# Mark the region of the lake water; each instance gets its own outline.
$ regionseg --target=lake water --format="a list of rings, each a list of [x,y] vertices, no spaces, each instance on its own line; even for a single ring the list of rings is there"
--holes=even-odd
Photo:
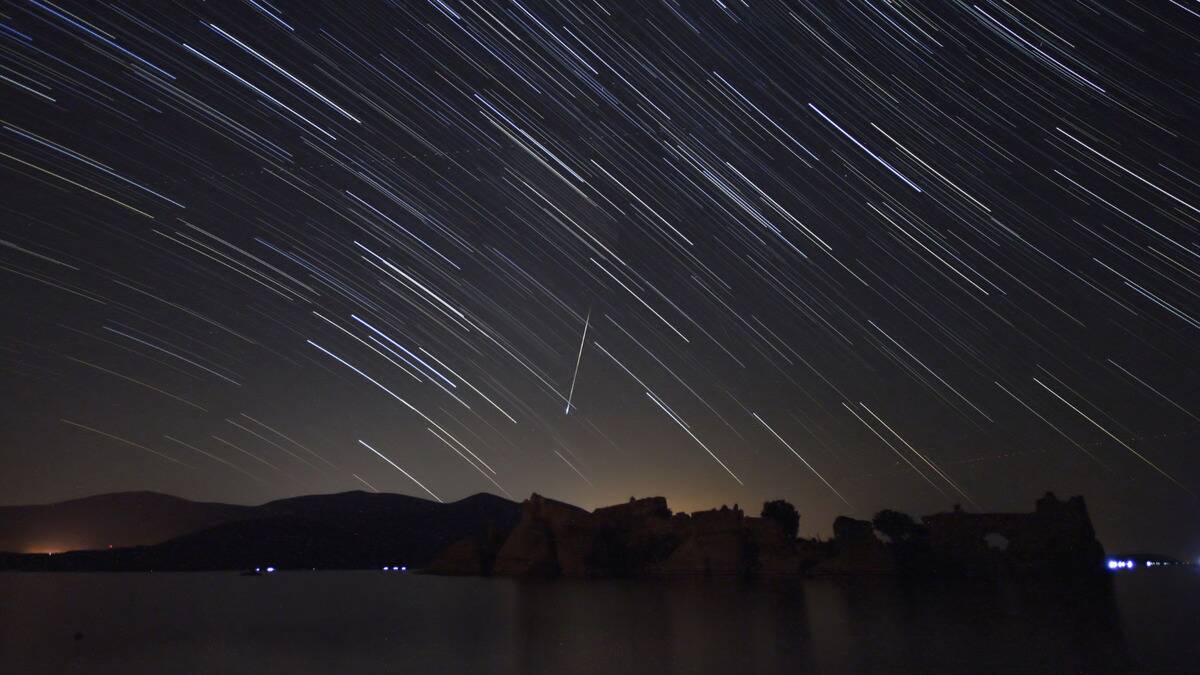
[[[233,573],[111,574],[0,574],[0,672],[7,673],[550,673],[1140,673],[1200,673],[1200,569],[1170,568],[1118,573],[1106,590],[1020,584],[928,582],[908,584],[886,579],[823,579],[747,582],[719,579],[574,582],[432,577],[390,572],[287,572],[249,579]]]

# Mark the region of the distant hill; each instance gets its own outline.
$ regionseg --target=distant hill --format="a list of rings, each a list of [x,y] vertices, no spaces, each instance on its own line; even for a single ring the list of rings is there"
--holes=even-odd
[[[253,517],[257,507],[192,501],[156,492],[143,491],[106,494],[45,505],[15,506],[0,506],[0,551],[21,552],[55,552],[155,544],[183,534],[225,523]]]
[[[322,531],[335,528],[357,538],[360,543],[358,554],[368,560],[397,564],[424,565],[448,545],[464,538],[481,534],[492,528],[506,531],[514,527],[520,515],[521,505],[494,495],[480,493],[458,501],[444,504],[409,496],[356,491],[337,494],[291,498],[263,505],[263,509],[303,519]]]
[[[511,530],[520,515],[520,504],[486,493],[445,504],[402,495],[356,492],[290,498],[252,507],[197,503],[153,493],[130,493],[79,500],[106,507],[102,517],[75,509],[61,510],[59,504],[40,507],[7,507],[34,511],[18,512],[14,522],[46,524],[71,533],[84,532],[89,524],[102,523],[109,533],[134,533],[145,518],[155,522],[158,532],[176,534],[149,545],[123,546],[51,555],[0,554],[0,569],[85,570],[147,570],[234,569],[271,565],[279,567],[360,568],[392,564],[422,566],[450,543],[494,530]],[[170,505],[180,517],[172,521],[162,513],[148,515],[155,504]],[[50,509],[56,519],[35,513],[37,509]],[[189,510],[176,502],[203,508]],[[0,532],[5,532],[6,522],[0,519]],[[29,542],[30,538],[9,540]]]

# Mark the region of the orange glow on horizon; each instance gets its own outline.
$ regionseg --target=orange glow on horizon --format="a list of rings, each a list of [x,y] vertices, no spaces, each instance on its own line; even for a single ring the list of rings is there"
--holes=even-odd
[[[35,544],[25,548],[21,553],[32,554],[44,554],[51,555],[64,553],[73,550],[77,550],[76,548],[60,544]]]

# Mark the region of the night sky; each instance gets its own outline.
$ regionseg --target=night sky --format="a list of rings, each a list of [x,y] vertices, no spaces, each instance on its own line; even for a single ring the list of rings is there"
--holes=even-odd
[[[451,501],[483,490],[522,499],[533,491],[589,507],[660,493],[683,510],[785,497],[802,511],[801,533],[825,533],[837,513],[866,517],[886,505],[921,514],[950,508],[1027,511],[1044,491],[1084,495],[1109,550],[1143,548],[1190,556],[1200,552],[1200,379],[1199,5],[1192,0],[1154,2],[648,1],[494,2],[447,0],[332,3],[270,1],[69,3],[33,0],[0,4],[0,378],[0,502],[33,503],[144,488],[196,499],[253,503],[296,494],[375,489]]]

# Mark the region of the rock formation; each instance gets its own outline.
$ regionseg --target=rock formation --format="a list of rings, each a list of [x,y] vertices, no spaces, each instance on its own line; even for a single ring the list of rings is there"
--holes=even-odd
[[[469,537],[458,541],[443,549],[424,571],[428,573],[453,576],[487,576],[493,574],[494,564],[500,549],[507,539],[510,531],[490,528],[480,536]]]
[[[782,575],[797,574],[802,571],[801,556],[796,540],[788,537],[781,526],[776,522],[767,518],[755,518],[747,517],[745,521],[748,538],[747,543],[752,557],[750,572],[765,575]]]
[[[747,517],[737,506],[689,514],[673,514],[662,497],[631,499],[628,503],[599,508],[591,512],[535,494],[522,504],[521,518],[495,554],[490,573],[505,576],[561,576],[572,577],[705,574],[796,573],[800,569],[795,551],[775,523]],[[477,540],[465,540],[448,547],[426,571],[442,574],[475,574],[488,567],[487,545]]]
[[[1037,500],[1034,513],[967,513],[956,507],[954,511],[924,517],[923,522],[928,531],[929,545],[937,562],[949,570],[971,573],[1066,573],[1101,570],[1105,551],[1096,539],[1083,497],[1077,496],[1061,501],[1049,492]]]
[[[675,520],[675,526],[680,535],[681,543],[655,571],[667,575],[684,574],[731,575],[742,573],[750,570],[752,561],[748,555],[746,521],[743,512],[737,508],[723,508],[694,513]]]
[[[596,509],[593,513],[595,520],[595,537],[589,561],[597,574],[615,576],[631,576],[643,574],[661,563],[678,547],[682,536],[678,523],[681,516],[673,516],[664,497],[654,497],[637,500],[632,498],[627,503]]]
[[[587,511],[566,503],[544,498],[535,493],[522,504],[521,518],[498,552],[493,569],[494,574],[512,576],[563,576],[580,577],[588,576],[587,558],[591,550],[594,516]]]
[[[893,574],[896,570],[891,552],[883,542],[876,536],[873,524],[869,521],[853,519],[840,515],[835,521],[833,527],[835,536],[833,548],[836,552],[832,557],[816,564],[812,571],[816,574]]]
[[[950,512],[925,517],[920,527],[907,518],[910,532],[899,541],[881,541],[872,522],[841,516],[833,523],[834,539],[826,542],[791,538],[777,519],[748,517],[737,505],[687,514],[673,514],[662,496],[637,500],[589,511],[535,494],[522,504],[519,521],[510,532],[491,530],[486,535],[462,540],[444,549],[426,571],[436,574],[575,577],[670,575],[772,575],[805,573],[835,575],[914,573],[1062,573],[1102,569],[1103,550],[1096,540],[1081,496],[1061,502],[1050,493],[1038,501],[1034,513],[1009,514]]]

